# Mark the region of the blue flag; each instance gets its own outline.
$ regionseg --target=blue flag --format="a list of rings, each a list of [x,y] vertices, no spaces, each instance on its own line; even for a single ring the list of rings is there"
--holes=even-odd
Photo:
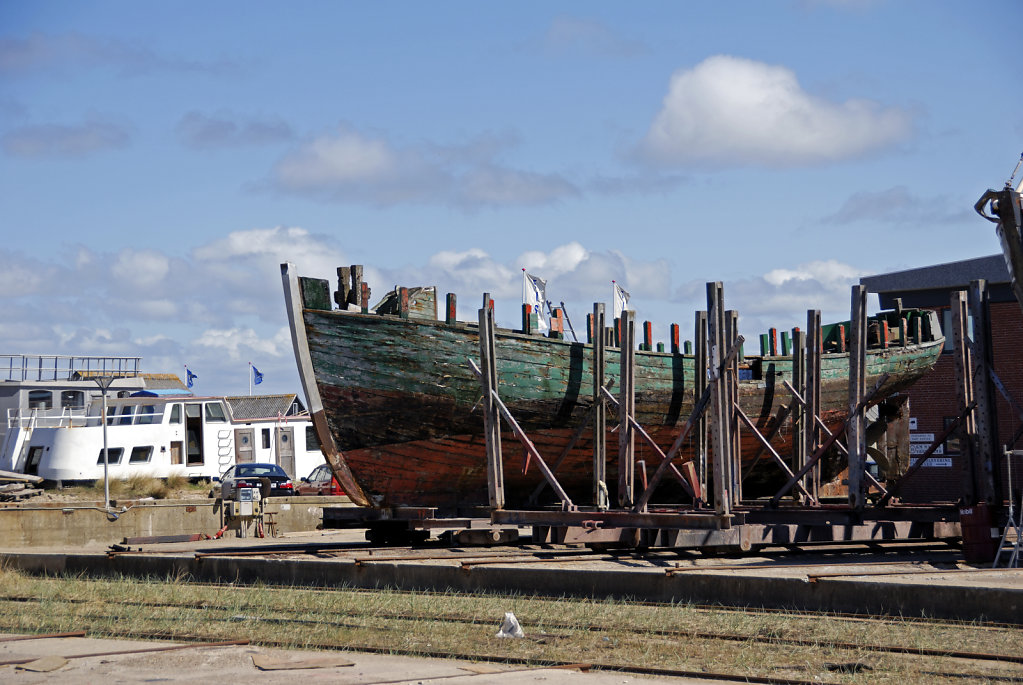
[[[187,388],[191,389],[194,383],[194,379],[198,378],[197,374],[195,374],[185,365],[186,375],[187,373],[186,382]]]
[[[253,383],[258,386],[263,380],[263,375],[253,364],[252,368],[253,372]]]

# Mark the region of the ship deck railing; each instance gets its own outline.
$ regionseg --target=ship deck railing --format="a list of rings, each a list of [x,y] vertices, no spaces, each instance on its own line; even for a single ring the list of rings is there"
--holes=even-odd
[[[80,410],[67,408],[59,409],[28,409],[13,408],[8,410],[7,423],[8,429],[93,427],[102,425],[102,416],[101,412],[91,413],[84,409]],[[124,414],[107,413],[107,426],[158,424],[162,422],[163,406],[144,405],[141,411]]]
[[[78,356],[10,354],[0,356],[0,381],[45,382],[84,380],[106,376],[121,377],[136,377],[140,375],[141,357],[117,356]]]

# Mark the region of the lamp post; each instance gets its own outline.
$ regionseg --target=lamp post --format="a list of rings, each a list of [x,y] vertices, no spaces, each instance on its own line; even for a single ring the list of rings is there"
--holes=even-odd
[[[107,393],[108,389],[116,377],[112,376],[98,376],[93,379],[101,389],[102,397],[102,414],[101,418],[102,424],[103,446],[104,493],[105,501],[105,508],[109,511],[110,505],[108,463],[108,443],[107,432],[108,414]]]

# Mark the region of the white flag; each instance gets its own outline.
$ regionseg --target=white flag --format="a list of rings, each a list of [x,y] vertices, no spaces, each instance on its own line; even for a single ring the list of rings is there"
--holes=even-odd
[[[612,281],[613,285],[613,298],[614,318],[620,318],[623,310],[628,309],[630,294],[615,281]]]
[[[546,281],[528,273],[523,268],[523,304],[528,304],[532,306],[532,311],[537,312],[538,329],[542,332],[547,331],[549,327],[544,312],[545,295]]]

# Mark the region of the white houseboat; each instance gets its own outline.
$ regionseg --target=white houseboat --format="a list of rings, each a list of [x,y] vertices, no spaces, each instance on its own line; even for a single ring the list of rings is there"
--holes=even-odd
[[[160,478],[179,473],[191,479],[216,479],[235,462],[277,462],[295,479],[309,473],[324,460],[308,414],[295,394],[224,397],[193,397],[177,377],[169,374],[143,374],[138,371],[138,358],[119,358],[0,355],[0,388],[0,408],[7,410],[0,450],[0,470],[32,474],[54,482],[94,481],[104,476],[104,431],[106,436],[107,466],[111,478],[126,478],[139,473]],[[98,378],[115,378],[107,390],[107,412],[104,430],[102,392]]]

